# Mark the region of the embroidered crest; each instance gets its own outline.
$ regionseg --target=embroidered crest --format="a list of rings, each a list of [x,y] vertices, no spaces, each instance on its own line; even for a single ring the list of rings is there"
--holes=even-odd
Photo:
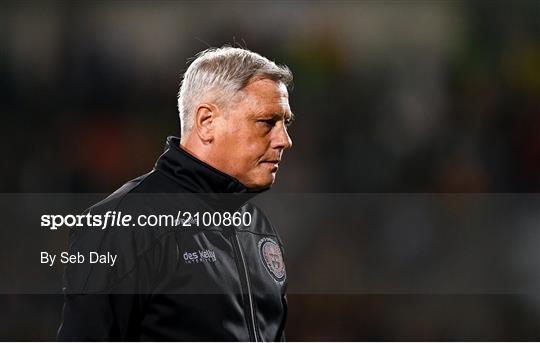
[[[258,244],[260,253],[263,263],[268,271],[276,281],[280,282],[284,281],[286,274],[285,266],[280,248],[278,244],[274,240],[270,238],[262,238]]]

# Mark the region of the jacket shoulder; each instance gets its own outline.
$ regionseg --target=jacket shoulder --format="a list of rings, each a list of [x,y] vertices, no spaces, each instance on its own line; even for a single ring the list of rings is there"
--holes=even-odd
[[[67,267],[64,279],[66,290],[71,292],[82,291],[93,293],[109,289],[123,280],[127,282],[126,276],[134,272],[140,267],[143,256],[151,256],[156,248],[163,253],[173,251],[174,249],[163,249],[158,246],[174,244],[174,238],[171,230],[166,230],[133,226],[137,225],[136,216],[155,213],[157,205],[155,199],[148,199],[147,193],[161,192],[161,184],[165,182],[154,170],[128,182],[104,199],[87,209],[84,214],[99,219],[99,225],[88,226],[81,228],[71,228],[69,234],[69,253],[89,256],[94,253],[101,255],[117,256],[115,265],[104,265],[84,263]],[[119,224],[119,218],[125,218],[131,215],[131,219],[127,225]],[[130,290],[134,286],[129,284]]]
[[[137,197],[136,194],[165,193],[169,193],[172,191],[181,191],[180,187],[171,180],[155,170],[153,170],[148,173],[129,181],[123,185],[104,199],[90,207],[87,211],[94,213],[103,213],[107,211],[118,209],[126,206],[129,203],[125,201],[127,196]]]

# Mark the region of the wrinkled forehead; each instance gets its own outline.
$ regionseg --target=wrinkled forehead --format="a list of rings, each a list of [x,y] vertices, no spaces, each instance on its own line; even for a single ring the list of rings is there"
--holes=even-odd
[[[289,97],[287,87],[283,82],[270,80],[271,79],[261,79],[252,82],[245,87],[239,92],[241,97],[240,101],[251,107],[253,111],[256,109],[274,112],[282,112],[285,114],[290,113]]]

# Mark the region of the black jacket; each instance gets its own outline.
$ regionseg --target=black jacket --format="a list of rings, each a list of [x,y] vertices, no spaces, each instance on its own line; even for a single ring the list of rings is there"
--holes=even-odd
[[[91,253],[118,255],[114,265],[87,262],[68,264],[64,276],[64,289],[65,299],[62,322],[58,334],[58,340],[179,340],[275,341],[284,339],[284,328],[287,312],[285,268],[282,255],[283,247],[279,236],[262,212],[246,201],[254,195],[235,179],[202,162],[180,148],[178,138],[168,137],[166,149],[151,172],[127,183],[104,200],[87,210],[92,215],[104,215],[108,211],[136,216],[141,215],[175,214],[179,211],[188,211],[190,215],[206,213],[206,225],[196,226],[194,221],[176,221],[174,226],[164,228],[141,226],[126,227],[114,226],[102,230],[96,227],[70,228],[69,253],[87,256]],[[250,222],[248,226],[228,224],[215,225],[225,212],[238,213],[237,217],[249,213]],[[208,215],[219,213],[213,222]]]

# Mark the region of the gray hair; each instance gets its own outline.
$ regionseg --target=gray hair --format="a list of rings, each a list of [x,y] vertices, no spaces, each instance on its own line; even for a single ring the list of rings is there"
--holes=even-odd
[[[223,105],[251,82],[260,79],[269,79],[282,82],[289,88],[293,78],[291,71],[287,66],[279,65],[256,53],[246,49],[226,46],[219,48],[211,48],[198,53],[184,74],[178,95],[178,107],[181,125],[181,133],[183,137],[193,127],[196,108],[201,102],[208,101]]]

